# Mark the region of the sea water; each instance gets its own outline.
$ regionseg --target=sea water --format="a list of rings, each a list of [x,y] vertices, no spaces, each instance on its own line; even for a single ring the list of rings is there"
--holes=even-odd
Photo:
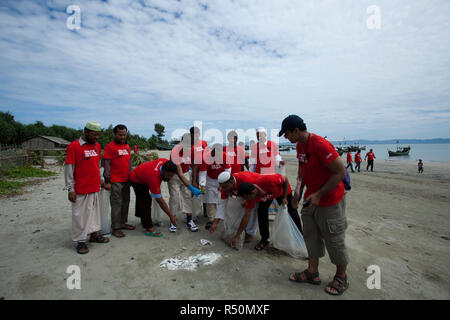
[[[372,148],[376,158],[375,160],[392,160],[417,161],[420,159],[425,162],[443,162],[450,163],[450,144],[441,143],[443,144],[409,144],[411,149],[408,156],[398,156],[390,157],[387,150],[396,151],[398,146],[405,147],[409,145],[407,144],[376,144],[366,145],[366,149],[361,151],[362,158],[363,160],[367,152]],[[281,155],[286,154],[296,154],[295,149],[288,152],[281,152]],[[352,152],[353,160],[356,152]],[[344,152],[343,157],[347,154]]]

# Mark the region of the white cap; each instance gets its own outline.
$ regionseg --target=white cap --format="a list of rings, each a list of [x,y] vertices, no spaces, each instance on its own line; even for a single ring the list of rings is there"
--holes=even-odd
[[[231,176],[232,175],[228,172],[227,172],[223,171],[225,172],[220,173],[218,177],[218,183],[224,183],[230,180]]]
[[[266,129],[263,127],[258,127],[256,130],[257,134],[258,132],[262,132],[266,133]]]

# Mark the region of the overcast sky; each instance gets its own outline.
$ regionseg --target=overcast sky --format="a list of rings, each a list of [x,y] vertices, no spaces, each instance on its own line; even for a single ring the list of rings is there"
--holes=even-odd
[[[0,111],[11,111],[18,121],[29,124],[39,120],[47,125],[60,124],[81,129],[87,121],[96,120],[104,127],[124,122],[132,132],[149,137],[156,121],[166,126],[167,138],[178,128],[189,128],[196,121],[203,121],[203,132],[214,127],[225,134],[225,129],[253,130],[260,125],[270,129],[279,129],[282,119],[292,113],[303,118],[310,131],[334,140],[352,139],[429,138],[450,137],[450,1],[446,0],[295,0],[217,0],[65,1],[2,1],[0,7]],[[80,29],[70,30],[66,21],[76,13],[66,11],[71,4],[80,7]],[[373,5],[379,7],[379,16],[368,8]]]

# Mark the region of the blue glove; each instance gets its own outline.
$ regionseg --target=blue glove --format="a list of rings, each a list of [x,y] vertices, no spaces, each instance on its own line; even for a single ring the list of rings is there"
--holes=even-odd
[[[194,185],[189,185],[188,188],[192,193],[195,196],[199,196],[201,193],[202,192],[198,189],[194,187],[192,186]]]

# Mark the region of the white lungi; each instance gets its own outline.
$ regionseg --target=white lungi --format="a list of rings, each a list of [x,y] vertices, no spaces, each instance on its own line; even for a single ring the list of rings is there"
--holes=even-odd
[[[218,202],[219,196],[219,192],[218,188],[219,186],[218,179],[214,179],[209,177],[210,176],[206,176],[206,178],[205,193],[203,198],[203,202],[209,204],[217,204]]]
[[[169,180],[168,185],[170,198],[169,199],[169,207],[173,214],[175,214],[181,211],[186,214],[192,214],[192,195],[190,190],[186,187],[178,176],[175,175]],[[183,174],[186,179],[190,182],[191,180],[191,175],[189,171]]]
[[[258,227],[258,203],[255,203],[255,207],[253,209],[251,213],[251,215],[246,228],[245,231],[248,234],[253,236],[256,235]]]
[[[85,195],[77,194],[76,202],[72,204],[72,240],[76,242],[81,241],[86,241],[89,234],[102,230],[101,229],[100,207],[99,200],[99,193],[98,192]]]

